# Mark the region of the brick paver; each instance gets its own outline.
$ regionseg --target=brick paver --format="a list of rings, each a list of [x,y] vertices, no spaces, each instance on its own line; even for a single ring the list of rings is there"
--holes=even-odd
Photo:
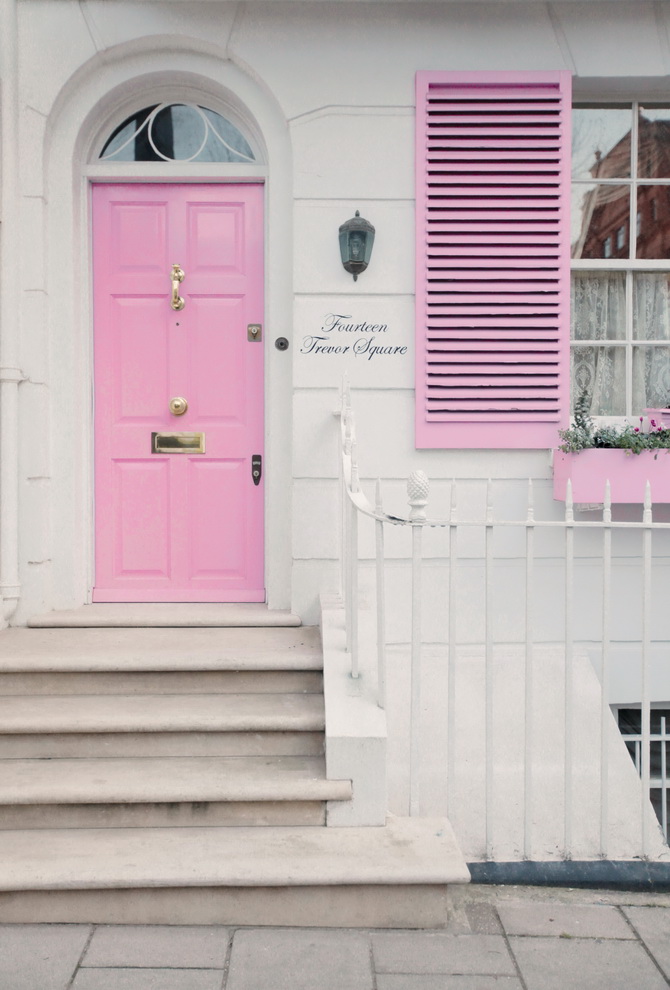
[[[90,925],[0,925],[0,987],[4,990],[64,990],[77,966],[91,932]]]
[[[225,990],[259,990],[266,987],[275,990],[373,990],[373,983],[368,934],[359,932],[309,929],[258,929],[239,931],[234,936],[230,967]]]
[[[79,970],[72,986],[72,990],[221,990],[222,973],[218,970],[164,969],[89,968]]]
[[[513,902],[498,905],[498,913],[505,931],[509,935],[520,935],[574,937],[613,939],[635,939],[634,933],[617,907],[604,905],[577,905],[541,904],[530,902]]]
[[[511,977],[452,975],[382,975],[377,977],[377,990],[523,990],[521,982],[517,978]]]
[[[82,962],[83,967],[106,967],[185,968],[222,969],[225,964],[230,935],[229,929],[216,926],[119,926],[97,926]]]
[[[391,932],[372,934],[374,964],[377,972],[405,974],[515,975],[515,967],[503,937],[495,935],[452,935],[445,933],[423,932]]]
[[[667,983],[641,945],[635,942],[597,939],[533,938],[514,936],[509,941],[528,990],[589,990],[667,990]]]
[[[641,907],[624,907],[624,912],[637,932],[664,972],[666,977],[670,980],[670,908],[639,906]]]

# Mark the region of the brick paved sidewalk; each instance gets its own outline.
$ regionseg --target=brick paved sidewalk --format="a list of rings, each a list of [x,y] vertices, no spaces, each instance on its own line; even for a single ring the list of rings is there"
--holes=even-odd
[[[450,925],[446,931],[389,931],[198,926],[0,925],[0,990],[566,990],[661,990],[670,986],[670,895],[511,887],[470,887],[454,890]]]

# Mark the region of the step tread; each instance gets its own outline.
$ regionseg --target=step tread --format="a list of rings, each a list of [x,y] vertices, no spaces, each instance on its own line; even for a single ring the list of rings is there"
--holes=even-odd
[[[107,671],[94,671],[44,671],[14,672],[0,671],[0,696],[34,696],[122,694],[126,695],[211,694],[246,694],[250,693],[271,694],[323,694],[323,680],[321,671],[290,670],[236,671]]]
[[[85,605],[71,610],[52,611],[31,618],[27,624],[32,628],[93,627],[191,627],[206,626],[223,628],[227,627],[262,626],[270,627],[301,626],[300,617],[288,610],[269,610],[265,604],[246,603],[236,604],[201,603],[152,603],[146,604],[110,603]]]
[[[307,731],[324,730],[324,698],[318,694],[250,694],[184,695],[110,695],[10,696],[0,697],[0,734],[103,732],[257,731]]]
[[[444,819],[391,819],[385,827],[351,828],[300,826],[134,829],[103,829],[4,831],[0,845],[0,891],[178,887],[253,887],[372,884],[440,884],[469,881],[469,873],[448,821]]]
[[[325,779],[325,761],[322,757],[245,757],[125,758],[0,760],[0,805],[191,802],[304,801],[347,800],[351,798],[351,782]]]
[[[222,630],[218,628],[86,628],[40,629],[10,628],[0,632],[0,672],[70,671],[163,671],[234,670],[321,670],[322,654],[318,628],[301,626],[297,628],[233,628]]]
[[[324,754],[325,743],[323,730],[307,731],[299,729],[283,731],[238,731],[216,732],[207,731],[107,732],[0,734],[0,759],[25,759],[134,758],[139,754],[143,757],[211,757],[248,756],[320,756]]]

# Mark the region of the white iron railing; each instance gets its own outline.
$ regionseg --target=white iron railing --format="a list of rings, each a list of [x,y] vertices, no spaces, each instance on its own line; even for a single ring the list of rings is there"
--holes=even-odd
[[[483,561],[484,570],[483,629],[484,684],[485,858],[494,859],[494,761],[493,742],[494,654],[493,599],[494,530],[503,527],[525,530],[524,622],[523,751],[523,857],[531,860],[535,814],[537,727],[530,716],[534,705],[535,675],[532,604],[536,567],[535,537],[538,530],[556,529],[564,534],[564,624],[562,646],[565,652],[563,726],[564,730],[562,856],[573,857],[573,826],[580,809],[575,807],[575,646],[575,534],[583,529],[601,532],[602,571],[600,700],[599,805],[599,857],[608,858],[610,841],[611,731],[610,685],[612,596],[612,534],[617,530],[631,530],[641,533],[641,570],[642,632],[639,644],[641,679],[641,731],[637,740],[637,757],[641,783],[639,856],[654,856],[655,823],[649,788],[662,786],[664,802],[667,784],[650,778],[650,748],[650,707],[652,531],[670,530],[670,523],[653,522],[650,486],[646,491],[642,520],[613,521],[609,481],[604,492],[602,518],[575,518],[570,481],[567,488],[563,520],[536,520],[533,482],[528,481],[525,519],[513,521],[494,519],[491,480],[487,484]],[[458,529],[474,524],[458,520],[457,485],[452,481],[447,518],[433,519],[426,516],[429,482],[423,471],[412,472],[407,483],[409,511],[405,518],[384,511],[381,483],[377,480],[374,506],[361,489],[357,460],[356,427],[348,381],[342,386],[340,475],[342,495],[342,587],[345,609],[347,651],[351,654],[351,677],[358,678],[362,672],[359,657],[359,570],[358,517],[372,518],[376,527],[375,552],[378,705],[385,708],[387,687],[386,658],[387,647],[384,534],[386,526],[411,528],[411,687],[409,745],[409,814],[420,815],[422,807],[419,781],[422,756],[420,742],[422,626],[422,536],[424,527],[445,528],[448,577],[442,609],[446,615],[446,650],[449,667],[446,707],[446,736],[447,812],[451,813],[454,800],[457,718],[454,665],[458,646],[455,601],[459,578]],[[663,746],[668,738],[663,727]]]

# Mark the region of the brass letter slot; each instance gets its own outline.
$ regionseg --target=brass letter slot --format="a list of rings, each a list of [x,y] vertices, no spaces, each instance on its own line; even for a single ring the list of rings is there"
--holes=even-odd
[[[152,453],[168,453],[173,454],[178,453],[205,454],[205,434],[192,432],[158,433],[153,432],[152,437]]]

